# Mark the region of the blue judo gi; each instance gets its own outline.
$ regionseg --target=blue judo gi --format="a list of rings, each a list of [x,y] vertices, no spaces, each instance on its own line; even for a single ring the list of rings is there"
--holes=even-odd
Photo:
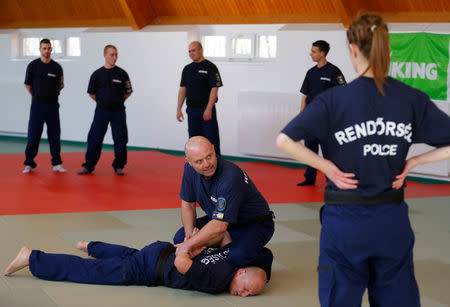
[[[31,62],[27,67],[24,84],[30,86],[32,97],[28,127],[28,138],[25,153],[26,158],[24,164],[35,168],[37,165],[34,160],[37,155],[44,124],[47,124],[47,135],[50,147],[50,152],[52,157],[51,162],[53,166],[62,164],[60,153],[61,149],[60,140],[60,135],[61,131],[60,127],[59,106],[58,97],[61,90],[64,87],[62,67],[56,62],[52,60],[48,63],[43,63],[40,58]]]
[[[363,201],[379,199],[390,193],[399,193],[391,188],[395,177],[403,171],[408,150],[412,143],[426,143],[435,147],[450,145],[450,117],[438,109],[427,95],[389,77],[384,87],[385,95],[380,94],[372,78],[360,77],[347,85],[332,88],[316,97],[313,103],[287,125],[282,132],[295,141],[314,136],[325,142],[328,149],[328,158],[343,172],[354,173],[359,181],[357,189],[349,192]],[[372,205],[326,202],[321,214],[322,226],[320,241],[319,274],[319,298],[322,306],[345,307],[361,306],[362,294],[367,287],[371,306],[413,307],[420,306],[419,292],[414,275],[413,258],[414,235],[410,225],[407,205],[402,199],[394,202],[376,202]],[[326,187],[330,192],[340,195],[344,193],[329,180]]]
[[[228,229],[233,241],[228,258],[233,264],[240,267],[247,266],[258,258],[261,251],[271,238],[274,232],[273,214],[270,210],[267,202],[245,172],[235,164],[217,156],[217,168],[212,178],[206,179],[195,171],[189,163],[185,164],[180,196],[186,202],[198,202],[207,215],[196,220],[195,227],[200,229],[212,219],[228,222]],[[185,235],[184,228],[180,228],[174,237],[174,244],[184,242]]]
[[[220,248],[207,248],[194,258],[191,267],[184,275],[177,270],[174,264],[175,257],[174,248],[169,242],[156,241],[140,250],[123,246],[99,242],[89,242],[88,247],[88,253],[97,259],[87,259],[72,255],[60,254],[50,254],[37,250],[33,250],[29,259],[29,267],[32,274],[41,279],[56,281],[64,280],[82,283],[112,285],[133,285],[156,286],[162,285],[173,288],[192,290],[210,293],[216,293],[227,291],[232,280],[238,268],[230,263],[227,258],[229,252],[230,244]],[[267,272],[268,279],[270,276],[273,256],[270,250],[266,248],[262,251],[258,262],[253,263]],[[168,247],[173,249],[166,257],[165,261],[160,261],[160,257]],[[163,273],[159,278],[158,272]]]

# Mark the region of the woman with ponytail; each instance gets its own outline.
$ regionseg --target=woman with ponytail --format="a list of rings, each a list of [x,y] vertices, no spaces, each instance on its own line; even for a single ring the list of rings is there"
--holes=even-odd
[[[277,138],[277,145],[297,160],[322,171],[329,179],[325,193],[325,204],[321,211],[322,230],[320,239],[319,276],[319,297],[321,306],[341,306],[346,307],[361,306],[362,294],[368,289],[370,306],[420,307],[419,294],[414,274],[413,257],[414,236],[408,216],[408,207],[403,198],[404,180],[409,171],[417,165],[450,158],[450,117],[437,108],[427,95],[400,82],[388,77],[390,52],[388,28],[379,15],[365,14],[354,21],[347,31],[351,62],[359,76],[347,85],[330,89],[316,97],[314,102],[287,125]],[[327,160],[312,152],[298,141],[310,137],[320,138],[328,148]],[[406,160],[409,147],[414,143],[426,143],[438,148]]]

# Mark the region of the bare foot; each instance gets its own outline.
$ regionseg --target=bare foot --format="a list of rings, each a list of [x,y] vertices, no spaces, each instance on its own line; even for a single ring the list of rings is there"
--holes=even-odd
[[[87,249],[89,242],[83,241],[79,241],[77,244],[77,249],[83,251],[87,253],[88,251]]]
[[[19,270],[29,265],[29,259],[31,252],[30,248],[23,246],[25,247],[22,247],[15,259],[11,262],[5,270],[3,275],[10,275]]]

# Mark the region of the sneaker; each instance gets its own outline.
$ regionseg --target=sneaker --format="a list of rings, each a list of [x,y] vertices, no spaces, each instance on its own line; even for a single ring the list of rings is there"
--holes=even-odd
[[[68,171],[62,167],[62,164],[60,164],[58,165],[53,166],[53,170],[54,172],[58,172],[63,173]]]
[[[92,171],[91,171],[85,167],[82,168],[84,169],[82,169],[76,174],[80,175],[84,175],[92,173]]]
[[[32,167],[27,165],[23,171],[21,172],[24,174],[33,172],[32,171]]]
[[[115,170],[116,175],[124,175],[125,173],[124,174],[123,169],[118,168],[116,169]]]

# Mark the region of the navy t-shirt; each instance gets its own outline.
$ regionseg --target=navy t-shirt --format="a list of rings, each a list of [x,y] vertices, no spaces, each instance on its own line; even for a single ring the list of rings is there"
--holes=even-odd
[[[345,78],[339,68],[331,63],[328,63],[323,66],[319,68],[317,65],[308,70],[301,88],[300,92],[307,96],[306,99],[307,106],[313,99],[316,96],[322,92],[330,88],[338,85],[342,85],[346,84]]]
[[[185,275],[180,274],[174,265],[175,254],[170,255],[164,269],[165,281],[165,285],[168,287],[180,289],[193,290],[210,293],[219,293],[228,290],[230,284],[238,268],[236,267],[227,260],[230,245],[220,248],[207,248],[200,254],[193,259],[193,262],[190,268]]]
[[[180,87],[186,87],[186,102],[187,106],[196,107],[205,107],[208,103],[211,89],[215,87],[221,87],[223,84],[220,74],[215,64],[214,64],[206,59],[200,62],[193,62],[185,66],[182,72]]]
[[[33,101],[48,103],[57,103],[60,91],[64,86],[63,71],[61,65],[52,60],[48,63],[43,63],[40,58],[38,58],[29,63],[27,67],[24,84],[32,86],[30,89],[33,97]]]
[[[98,107],[108,110],[119,110],[124,109],[125,94],[130,94],[133,92],[128,74],[124,70],[117,66],[113,66],[115,67],[108,69],[104,67],[99,68],[91,75],[87,92],[90,94],[95,94]]]
[[[238,166],[220,157],[217,157],[218,163],[216,171],[210,179],[206,179],[198,173],[187,162],[185,165],[180,194],[181,199],[187,202],[198,202],[201,207],[210,218],[234,224],[248,223],[260,217],[268,215],[270,212],[268,204],[246,173]]]
[[[231,282],[238,268],[231,263],[227,258],[231,244],[229,244],[221,248],[208,248],[193,259],[193,263],[185,275],[181,274],[176,268],[174,264],[175,257],[174,253],[170,255],[164,267],[164,274],[165,286],[178,289],[195,290],[210,293],[218,293],[228,291]],[[271,273],[271,269],[273,258],[272,252],[267,248],[263,248],[260,259],[261,261],[252,265],[262,268],[266,273],[269,280]]]
[[[335,163],[341,171],[351,173],[355,173],[359,183],[356,191],[363,196],[372,196],[391,189],[395,176],[402,172],[405,164],[405,160],[410,146],[414,143],[425,143],[438,147],[450,144],[450,117],[436,107],[427,95],[390,77],[384,87],[385,97],[379,93],[372,78],[360,77],[347,85],[333,88],[317,96],[313,103],[289,123],[282,131],[295,141],[310,137],[315,137],[325,141],[328,149],[328,159]],[[334,190],[340,190],[329,180],[327,186]]]

